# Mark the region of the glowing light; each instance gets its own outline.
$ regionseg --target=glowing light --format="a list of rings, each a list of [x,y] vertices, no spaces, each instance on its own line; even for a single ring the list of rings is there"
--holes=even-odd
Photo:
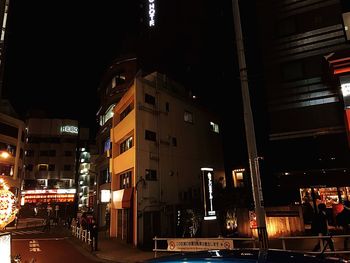
[[[149,9],[148,13],[149,17],[149,26],[151,27],[155,26],[155,12],[156,14],[155,5],[155,0],[148,0],[149,4]]]
[[[345,83],[341,85],[341,90],[344,98],[345,97],[346,97],[350,95],[350,83]]]
[[[9,188],[3,179],[0,179],[0,229],[4,229],[3,228],[14,220],[18,211],[16,204],[17,204],[17,200],[13,193],[7,189],[9,189]]]
[[[65,133],[78,134],[78,127],[74,126],[62,126],[60,130],[61,130],[61,133]]]
[[[4,151],[2,151],[0,155],[1,158],[7,159],[10,155],[8,152]]]

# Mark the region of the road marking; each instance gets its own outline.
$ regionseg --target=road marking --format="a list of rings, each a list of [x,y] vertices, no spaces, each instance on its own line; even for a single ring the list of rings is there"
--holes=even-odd
[[[32,252],[41,252],[40,246],[38,241],[36,240],[33,240],[29,241],[29,251]]]
[[[14,231],[13,230],[12,235],[19,235],[34,234],[40,234],[45,232],[38,230],[29,230],[27,231]]]
[[[68,237],[58,238],[52,237],[54,238],[37,238],[34,240],[43,241],[50,241],[54,240],[57,241],[62,240],[69,239]],[[34,239],[28,239],[22,238],[24,239],[20,238],[15,238],[17,239],[13,239],[10,241],[29,241]]]

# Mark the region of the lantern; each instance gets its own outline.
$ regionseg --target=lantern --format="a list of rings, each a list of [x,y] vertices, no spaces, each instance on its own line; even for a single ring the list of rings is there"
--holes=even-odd
[[[16,207],[17,201],[15,195],[11,192],[3,179],[0,179],[0,230],[10,223],[14,220],[18,211],[17,206]]]

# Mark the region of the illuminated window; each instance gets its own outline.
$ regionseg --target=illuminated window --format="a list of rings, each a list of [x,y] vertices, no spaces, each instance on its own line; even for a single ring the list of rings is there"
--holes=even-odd
[[[133,145],[133,140],[132,136],[123,141],[120,145],[120,154],[126,151],[132,147]]]
[[[193,114],[191,112],[187,111],[185,111],[184,114],[184,121],[189,123],[193,123]]]
[[[240,188],[244,187],[244,174],[245,170],[243,169],[236,169],[238,170],[233,170],[232,173],[233,181],[235,189],[236,188]]]
[[[216,133],[219,133],[219,125],[213,122],[210,122],[211,130]]]
[[[127,172],[120,174],[120,189],[124,189],[129,188],[133,185],[131,184],[132,180],[132,173],[131,171],[127,171]]]

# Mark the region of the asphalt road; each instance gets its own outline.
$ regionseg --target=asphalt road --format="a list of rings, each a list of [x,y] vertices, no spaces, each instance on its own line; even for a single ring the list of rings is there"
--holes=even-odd
[[[21,263],[29,263],[33,258],[36,260],[35,263],[87,263],[98,262],[98,261],[82,251],[78,248],[70,243],[67,239],[63,238],[39,238],[35,239],[12,239],[12,247],[11,251],[12,256],[20,254],[22,259]]]

